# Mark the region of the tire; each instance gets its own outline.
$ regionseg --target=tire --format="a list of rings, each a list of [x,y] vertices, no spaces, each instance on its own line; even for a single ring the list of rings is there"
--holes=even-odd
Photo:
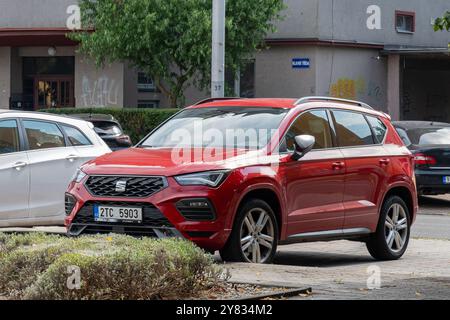
[[[265,201],[258,199],[250,199],[243,204],[236,216],[230,236],[225,246],[219,251],[223,261],[232,262],[267,263],[271,263],[276,252],[278,239],[278,227],[275,215],[272,209]],[[264,224],[262,230],[259,231],[261,227],[255,228],[262,215]],[[241,240],[246,239],[241,246]]]
[[[404,201],[399,196],[390,196],[383,204],[376,232],[372,234],[366,244],[368,250],[372,257],[378,260],[396,260],[402,257],[406,250],[409,242],[411,222],[410,213]],[[396,211],[398,215],[396,222],[394,217]]]

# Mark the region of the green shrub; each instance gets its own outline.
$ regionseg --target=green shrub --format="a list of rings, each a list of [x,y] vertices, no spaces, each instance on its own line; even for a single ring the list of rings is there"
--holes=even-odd
[[[29,237],[0,234],[1,243],[21,243],[26,245],[16,247],[9,245],[10,249],[0,252],[0,295],[5,295],[11,298],[28,299],[109,299],[117,300],[140,299],[172,299],[193,297],[199,292],[210,288],[217,284],[222,274],[221,269],[214,264],[211,256],[207,254],[190,242],[179,239],[166,239],[160,240],[148,238],[138,239],[120,235],[104,236],[84,236],[76,238],[36,235]],[[80,269],[81,288],[77,289],[70,289],[67,284],[70,274],[68,270],[73,265]],[[32,238],[36,239],[37,243],[29,242]]]
[[[47,109],[42,111],[58,114],[65,114],[67,115],[84,113],[105,114],[109,114],[115,117],[121,124],[126,134],[130,135],[133,143],[137,143],[147,135],[152,130],[161,123],[180,110],[178,109],[148,109],[126,108],[62,108],[58,109]]]

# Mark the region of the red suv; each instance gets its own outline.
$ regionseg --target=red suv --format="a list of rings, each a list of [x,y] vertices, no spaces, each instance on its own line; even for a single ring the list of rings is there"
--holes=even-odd
[[[385,260],[401,258],[407,248],[410,232],[418,208],[415,182],[413,157],[392,126],[388,116],[361,102],[323,97],[307,97],[299,100],[287,99],[212,99],[184,109],[159,126],[134,148],[109,154],[88,162],[79,169],[66,194],[66,226],[70,235],[116,232],[139,236],[170,237],[174,236],[187,238],[211,253],[218,249],[224,261],[267,263],[273,259],[278,245],[298,242],[349,239],[365,242],[373,258]]]

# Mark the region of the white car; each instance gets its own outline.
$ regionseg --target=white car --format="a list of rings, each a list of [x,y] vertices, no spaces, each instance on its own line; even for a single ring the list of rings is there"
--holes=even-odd
[[[71,179],[75,174],[79,166],[92,159],[111,151],[105,143],[95,132],[91,123],[73,118],[35,112],[28,112],[0,110],[0,227],[9,227],[53,225],[62,225],[65,217],[64,200],[65,191]]]

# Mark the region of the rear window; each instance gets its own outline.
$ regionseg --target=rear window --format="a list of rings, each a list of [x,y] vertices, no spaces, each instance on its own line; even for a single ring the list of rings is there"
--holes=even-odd
[[[348,111],[333,111],[333,115],[334,115],[337,134],[338,142],[340,147],[361,146],[374,144],[372,133],[368,123],[365,118],[362,114]]]
[[[122,130],[118,124],[113,122],[105,121],[92,121],[93,124],[95,128],[95,131],[100,135],[115,135],[122,134]]]
[[[435,128],[424,128],[412,129],[407,131],[408,136],[412,144],[417,145],[450,145],[450,127],[437,127]]]

